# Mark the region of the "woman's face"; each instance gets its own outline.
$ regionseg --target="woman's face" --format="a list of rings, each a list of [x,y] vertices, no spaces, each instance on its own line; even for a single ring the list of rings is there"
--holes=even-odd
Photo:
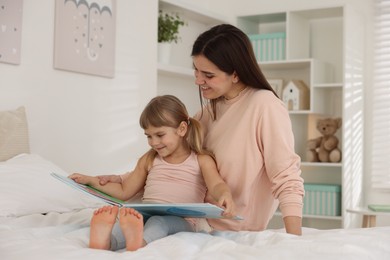
[[[195,84],[200,86],[201,91],[204,98],[209,99],[215,99],[223,96],[228,99],[231,96],[228,94],[234,94],[231,92],[236,92],[233,88],[233,82],[237,82],[237,77],[234,72],[231,76],[222,71],[213,63],[204,56],[203,55],[193,56],[193,64],[195,72]]]

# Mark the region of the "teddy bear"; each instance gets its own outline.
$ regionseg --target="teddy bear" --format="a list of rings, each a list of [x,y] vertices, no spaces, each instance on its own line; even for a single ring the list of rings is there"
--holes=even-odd
[[[318,119],[316,126],[317,130],[323,135],[313,139],[309,139],[307,143],[307,161],[312,162],[333,162],[333,163],[341,161],[341,151],[338,147],[339,142],[338,138],[334,135],[341,126],[342,122],[342,118],[325,118],[321,119]]]

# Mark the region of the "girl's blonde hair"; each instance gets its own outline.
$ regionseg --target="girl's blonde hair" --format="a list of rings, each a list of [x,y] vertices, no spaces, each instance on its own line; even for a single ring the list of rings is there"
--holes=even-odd
[[[190,117],[184,104],[176,97],[172,95],[161,95],[153,98],[144,109],[139,120],[140,125],[145,131],[149,126],[158,127],[166,126],[167,127],[178,128],[181,123],[184,122],[188,125],[188,130],[184,138],[186,138],[189,148],[198,154],[207,154],[211,155],[211,153],[203,149],[203,134],[201,126],[198,120]],[[152,148],[149,152],[148,161],[147,165],[151,165],[151,163],[157,154]]]

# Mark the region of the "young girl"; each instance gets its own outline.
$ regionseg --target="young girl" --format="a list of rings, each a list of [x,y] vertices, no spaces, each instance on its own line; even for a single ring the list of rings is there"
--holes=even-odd
[[[143,202],[166,203],[203,203],[207,191],[216,200],[218,205],[225,208],[223,216],[229,218],[233,217],[235,206],[229,188],[218,173],[216,164],[212,156],[202,148],[203,136],[199,121],[189,117],[184,104],[174,96],[166,95],[153,98],[148,104],[142,113],[140,119],[140,124],[144,131],[151,149],[140,158],[132,174],[121,183],[111,183],[100,185],[98,177],[84,175],[76,173],[69,176],[74,181],[97,188],[114,197],[124,200],[128,200],[144,188]],[[202,224],[208,223],[202,219],[192,219],[173,216],[153,216],[147,219],[134,209],[111,206],[105,206],[95,211],[91,221],[90,241],[89,248],[117,250],[126,247],[126,249],[132,251],[144,246],[154,240],[182,231],[198,231],[202,229]],[[119,214],[119,227],[115,222]]]

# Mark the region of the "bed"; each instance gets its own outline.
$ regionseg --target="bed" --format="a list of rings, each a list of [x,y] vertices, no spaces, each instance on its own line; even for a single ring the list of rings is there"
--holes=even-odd
[[[88,196],[58,181],[49,174],[53,172],[64,175],[69,175],[58,166],[39,155],[26,152],[29,148],[25,146],[1,162],[0,163],[0,259],[10,260],[27,259],[78,259],[83,260],[114,259],[301,259],[390,259],[390,227],[380,227],[374,228],[322,230],[303,228],[303,236],[296,236],[287,234],[281,229],[258,232],[215,232],[211,234],[182,232],[153,242],[135,252],[128,252],[121,250],[116,252],[88,249],[89,231],[89,223],[94,209],[103,205],[103,202]],[[0,143],[0,148],[4,150],[4,142]]]

